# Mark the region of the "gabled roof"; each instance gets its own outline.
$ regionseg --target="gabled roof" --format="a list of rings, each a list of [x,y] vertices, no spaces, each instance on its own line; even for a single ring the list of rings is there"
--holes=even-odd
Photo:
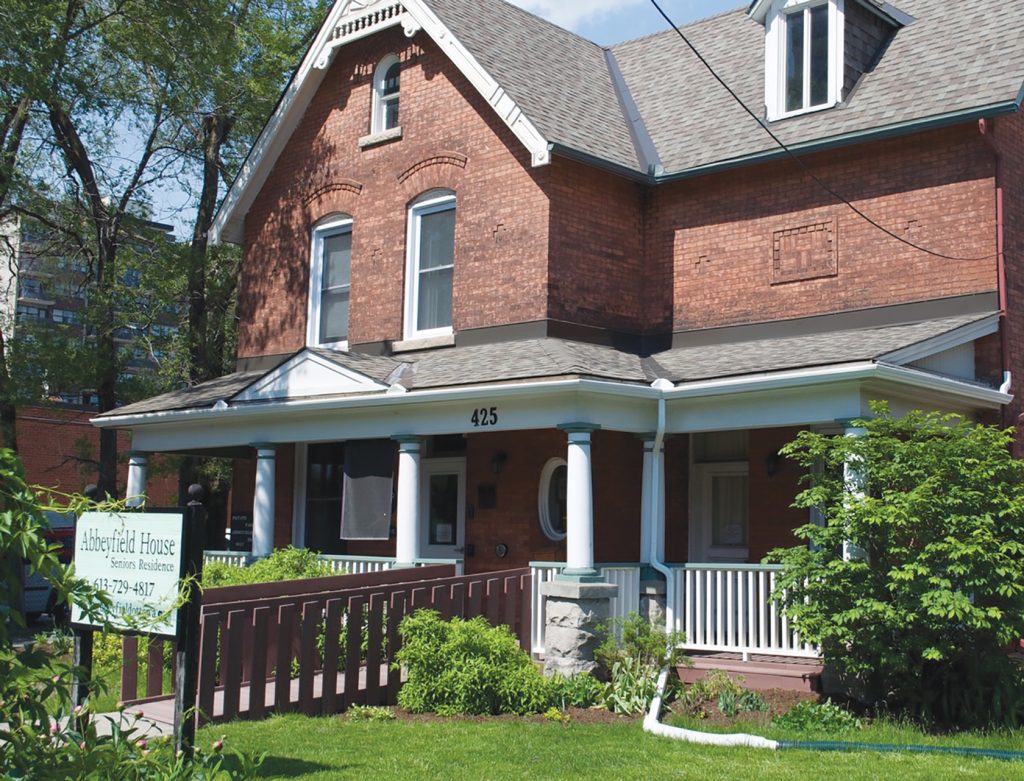
[[[222,204],[212,231],[212,240],[240,241],[244,216],[320,84],[332,56],[348,42],[399,24],[411,35],[428,35],[462,72],[531,153],[534,166],[548,164],[552,153],[583,160],[651,184],[784,155],[759,125],[729,96],[671,30],[605,49],[501,0],[341,0],[337,1]],[[811,151],[860,140],[920,130],[1019,110],[1024,93],[1024,1],[976,0],[952,4],[947,0],[899,0],[899,11],[914,19],[897,33],[878,64],[862,78],[842,106],[772,122],[771,129],[795,151]],[[756,115],[764,114],[764,27],[740,9],[684,26],[684,32]]]

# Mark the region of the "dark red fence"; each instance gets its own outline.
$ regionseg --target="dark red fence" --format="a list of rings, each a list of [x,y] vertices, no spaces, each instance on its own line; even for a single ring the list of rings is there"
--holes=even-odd
[[[202,597],[198,709],[202,721],[263,718],[268,712],[298,712],[310,715],[339,713],[354,704],[381,705],[396,704],[401,672],[390,667],[402,643],[397,629],[403,617],[423,607],[439,611],[443,618],[484,616],[492,625],[509,625],[524,649],[530,649],[530,569],[524,569],[455,577],[451,565],[310,580],[210,589]],[[137,703],[168,696],[163,687],[165,653],[173,657],[171,641],[149,641],[146,651],[149,657],[144,698],[138,699],[138,638],[125,636],[121,700]]]

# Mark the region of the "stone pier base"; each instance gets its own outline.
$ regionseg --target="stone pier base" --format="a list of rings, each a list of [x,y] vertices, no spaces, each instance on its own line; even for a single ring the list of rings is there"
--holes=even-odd
[[[546,623],[544,632],[545,658],[544,674],[549,675],[557,673],[567,676],[582,672],[591,672],[598,666],[594,660],[594,652],[605,638],[599,627],[607,623],[610,617],[610,600],[618,594],[618,585],[600,582],[579,582],[555,579],[541,585],[540,592],[545,598]]]
[[[648,621],[652,626],[664,628],[666,616],[665,612],[666,602],[666,585],[664,580],[653,579],[649,580],[642,580],[640,586],[640,616]]]

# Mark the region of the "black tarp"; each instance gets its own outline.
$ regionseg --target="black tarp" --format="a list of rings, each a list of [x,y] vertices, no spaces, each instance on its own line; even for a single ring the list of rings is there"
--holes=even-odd
[[[393,475],[396,453],[396,443],[391,440],[358,440],[348,442],[345,449],[344,480],[341,525],[341,538],[348,540],[377,540],[388,539],[390,535],[393,488]]]

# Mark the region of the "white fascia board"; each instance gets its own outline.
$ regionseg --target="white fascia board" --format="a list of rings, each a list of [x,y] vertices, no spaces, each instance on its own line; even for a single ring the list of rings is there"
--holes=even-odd
[[[868,361],[797,370],[687,383],[665,393],[666,399],[672,400],[703,397],[732,392],[750,392],[802,387],[830,382],[882,379],[908,386],[940,392],[957,398],[975,402],[987,407],[996,407],[1011,403],[1013,396],[995,390],[920,370]]]
[[[912,363],[989,335],[997,332],[999,327],[1000,314],[994,313],[988,317],[934,337],[883,355],[879,358],[881,362],[900,365]]]
[[[350,2],[336,2],[271,117],[243,165],[218,211],[210,232],[210,241],[215,244],[224,241],[240,244],[243,239],[244,216],[262,187],[320,85],[336,51],[349,42],[400,24],[409,38],[422,28],[433,39],[497,113],[502,120],[530,152],[533,166],[540,167],[551,162],[551,145],[515,102],[458,40],[422,0],[403,0],[404,14],[336,39],[335,31],[352,4],[354,15],[358,16],[378,5],[389,6],[394,3],[369,3],[358,9]]]
[[[385,406],[399,407],[439,401],[481,400],[574,391],[602,396],[612,396],[640,399],[656,399],[658,392],[647,386],[596,380],[567,379],[551,381],[476,385],[462,388],[449,388],[415,391],[397,394],[380,394],[326,398],[295,399],[286,401],[248,404],[218,409],[211,407],[184,410],[93,418],[90,422],[98,428],[120,428],[203,419],[212,421],[273,416],[292,411],[324,411]]]
[[[764,25],[764,23],[768,13],[772,6],[773,0],[754,0],[748,9],[747,14],[750,18]]]

